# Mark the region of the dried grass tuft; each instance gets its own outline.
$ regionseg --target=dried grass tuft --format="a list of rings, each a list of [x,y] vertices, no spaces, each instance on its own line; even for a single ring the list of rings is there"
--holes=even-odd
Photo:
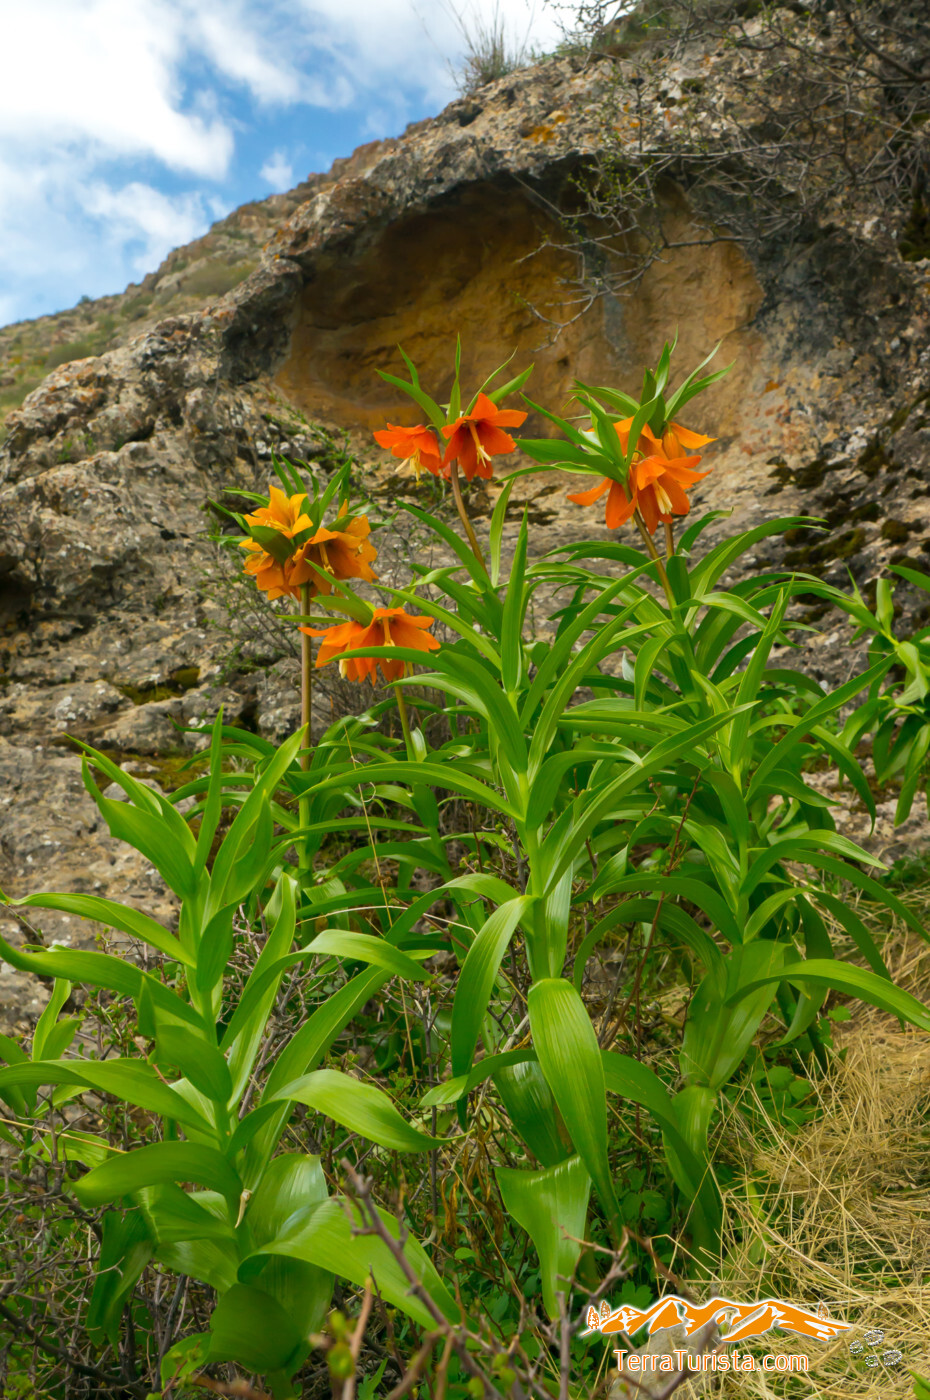
[[[757,1371],[691,1381],[675,1395],[741,1396],[745,1400],[844,1400],[914,1396],[910,1371],[930,1373],[930,1037],[860,1003],[851,1021],[836,1028],[835,1042],[847,1052],[827,1077],[811,1081],[823,1114],[792,1135],[769,1119],[757,1098],[752,1106],[757,1133],[747,1134],[745,1115],[734,1109],[724,1131],[735,1168],[735,1180],[724,1192],[726,1219],[724,1261],[713,1288],[741,1300],[774,1296],[814,1310],[824,1301],[831,1316],[855,1323],[855,1330],[827,1344],[775,1330],[746,1348],[756,1353],[807,1353],[811,1368],[805,1376]],[[930,946],[911,935],[896,934],[882,949],[896,983],[924,1001],[930,1000]],[[850,1354],[849,1343],[875,1327],[884,1330],[884,1342],[866,1346],[860,1358]],[[903,1352],[900,1365],[882,1365],[882,1352]],[[693,1285],[697,1297],[710,1296],[710,1285],[706,1281]],[[878,1364],[869,1368],[864,1357],[878,1355]]]

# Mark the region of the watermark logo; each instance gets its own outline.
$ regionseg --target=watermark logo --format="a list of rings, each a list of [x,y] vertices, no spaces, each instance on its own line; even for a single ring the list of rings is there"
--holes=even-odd
[[[614,1348],[618,1372],[632,1376],[645,1371],[686,1373],[715,1371],[809,1371],[809,1357],[803,1354],[772,1354],[756,1356],[730,1345],[778,1329],[825,1342],[850,1331],[857,1325],[830,1316],[827,1303],[820,1301],[813,1312],[780,1299],[768,1298],[745,1304],[719,1295],[700,1305],[677,1295],[665,1295],[643,1310],[630,1304],[612,1309],[605,1299],[598,1308],[588,1307],[585,1336],[598,1332],[606,1336],[621,1334],[629,1348],[631,1337],[645,1327],[651,1340],[638,1350]],[[904,1353],[896,1346],[878,1352],[886,1337],[882,1329],[874,1327],[847,1343],[850,1357],[868,1368],[899,1366]],[[664,1339],[652,1335],[675,1328],[675,1351],[663,1353],[658,1350]],[[692,1339],[687,1350],[681,1343]]]
[[[851,1329],[854,1324],[825,1316],[822,1307],[812,1312],[781,1300],[769,1298],[750,1303],[742,1303],[717,1295],[704,1304],[697,1304],[676,1295],[665,1295],[644,1311],[627,1304],[613,1310],[604,1301],[599,1311],[592,1306],[588,1309],[585,1336],[597,1331],[606,1334],[623,1333],[629,1337],[645,1326],[649,1333],[672,1327],[683,1327],[686,1339],[709,1323],[730,1323],[721,1340],[727,1344],[763,1334],[775,1328],[824,1341]]]

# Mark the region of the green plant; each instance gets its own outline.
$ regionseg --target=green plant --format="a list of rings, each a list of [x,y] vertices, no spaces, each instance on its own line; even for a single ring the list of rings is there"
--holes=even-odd
[[[72,361],[91,357],[99,353],[100,347],[96,338],[91,337],[86,339],[68,342],[52,347],[45,358],[44,369],[46,373]]]
[[[833,694],[799,671],[769,664],[773,647],[793,646],[792,600],[810,592],[855,614],[861,603],[805,575],[773,570],[723,588],[720,580],[765,537],[812,523],[792,516],[699,548],[712,512],[675,535],[706,439],[676,419],[718,372],[669,387],[673,346],[665,346],[638,399],[578,382],[575,396],[589,427],[543,412],[564,437],[522,441],[527,456],[597,478],[582,504],[607,496],[607,522],[632,519],[643,546],[588,540],[533,558],[526,512],[505,567],[505,523],[515,477],[504,483],[482,542],[464,509],[463,485],[489,475],[525,415],[500,406],[528,377],[462,394],[459,349],[449,403],[436,403],[405,356],[408,378],[384,375],[428,421],[378,434],[397,457],[449,484],[465,537],[419,505],[408,510],[445,556],[436,566],[412,562],[410,587],[377,586],[392,606],[375,608],[357,589],[373,580],[367,518],[349,515],[345,471],[320,491],[276,458],[277,486],[236,519],[258,588],[299,602],[287,621],[322,639],[315,666],[338,660],[349,678],[383,673],[395,695],[307,743],[306,729],[280,747],[216,721],[207,772],[163,799],[88,749],[84,779],[110,830],[146,854],[182,903],[177,935],[124,906],[82,895],[31,894],[16,905],[82,913],[138,937],[166,961],[157,974],[102,954],[0,950],[14,966],[106,988],[132,1001],[143,1048],[112,1061],[32,1054],[0,1070],[0,1096],[46,1084],[110,1092],[148,1115],[154,1143],[120,1155],[101,1136],[66,1149],[90,1171],[69,1188],[83,1204],[113,1206],[90,1322],[102,1336],[115,1326],[128,1289],[149,1258],[216,1291],[209,1329],[174,1343],[162,1379],[229,1358],[266,1375],[276,1394],[291,1394],[327,1310],[333,1273],[365,1288],[371,1270],[382,1296],[427,1330],[420,1368],[439,1343],[459,1385],[476,1381],[460,1331],[474,1307],[506,1343],[523,1327],[523,1293],[537,1294],[559,1335],[540,1329],[537,1355],[560,1374],[572,1349],[571,1300],[598,1291],[600,1250],[666,1262],[638,1231],[668,1231],[706,1275],[719,1253],[722,1214],[713,1131],[721,1105],[754,1085],[766,1120],[798,1127],[807,1113],[801,1078],[772,1056],[809,1053],[812,1073],[830,1062],[828,995],[857,997],[930,1031],[930,1010],[891,981],[879,943],[845,893],[849,885],[923,935],[922,922],[873,873],[882,863],[836,831],[831,805],[804,777],[810,762],[832,761],[874,817],[875,804],[840,712],[884,681],[894,658],[889,648]],[[366,1139],[383,1180],[399,1184],[407,1155],[429,1160],[430,1238],[437,1242],[441,1201],[456,1255],[475,1281],[467,1301],[398,1216],[358,1214],[371,1192],[349,1162],[347,1192],[332,1196],[317,1156],[283,1150],[296,1103]],[[260,1049],[285,972],[314,957],[344,978],[267,1064]],[[235,998],[229,984],[237,913],[267,929],[267,941]],[[363,1039],[352,1065],[389,1078],[394,1096],[322,1059],[351,1021]],[[649,1016],[659,965],[687,1008],[685,1022]],[[456,963],[446,1009],[430,1011],[437,978],[422,963],[440,951]],[[456,1192],[480,1171],[487,1214],[464,1220]],[[619,956],[611,987],[593,991],[588,967],[605,948]],[[421,686],[440,696],[429,730],[411,717],[408,699]],[[493,1384],[502,1395],[525,1383],[503,1349]],[[331,1376],[349,1378],[351,1345],[333,1333]],[[439,1158],[457,1149],[475,1161],[443,1182]],[[531,608],[552,598],[545,641],[531,635]],[[866,966],[838,957],[831,928],[840,928]],[[375,722],[396,707],[403,741],[384,736]],[[94,771],[124,787],[126,804],[104,798]],[[310,646],[301,641],[305,717],[309,712]],[[401,1007],[370,1009],[395,978]],[[175,804],[195,800],[186,822]]]
[[[190,273],[182,276],[179,290],[186,295],[200,297],[214,297],[224,295],[247,278],[258,264],[252,260],[246,260],[232,264],[219,263],[193,269]]]
[[[877,580],[875,610],[869,609],[853,581],[853,598],[842,598],[839,604],[858,624],[854,640],[869,632],[874,634],[869,653],[871,662],[881,658],[905,673],[902,679],[894,678],[882,689],[883,672],[871,682],[868,699],[847,721],[842,737],[851,748],[867,733],[873,733],[872,756],[877,781],[883,785],[894,778],[902,781],[895,814],[896,825],[907,819],[922,782],[930,813],[930,797],[926,790],[927,756],[930,745],[930,626],[921,629],[903,641],[894,632],[894,587],[889,579]],[[922,590],[930,593],[930,575],[907,567],[891,565],[891,572]]]
[[[496,2],[493,11],[487,19],[472,13],[467,19],[450,4],[451,13],[465,46],[465,52],[457,74],[460,91],[467,96],[527,63],[529,49],[526,37],[522,42],[510,39],[506,18],[501,14],[500,5]]]
[[[421,982],[424,976],[415,959],[390,944],[336,930],[321,933],[294,953],[299,888],[272,838],[271,797],[298,749],[301,733],[270,755],[206,870],[222,809],[221,721],[212,734],[211,768],[196,841],[175,807],[91,749],[84,765],[85,783],[111,830],[147,855],[182,902],[178,936],[129,908],[91,895],[42,894],[11,902],[21,907],[53,908],[99,920],[139,939],[167,959],[168,981],[111,955],[75,951],[21,952],[0,941],[2,956],[15,966],[59,979],[68,977],[133,998],[139,1030],[152,1049],[100,1062],[86,1055],[60,1058],[73,1033],[73,1022],[54,1022],[70,988],[60,982],[28,1059],[10,1042],[2,1047],[10,1063],[0,1071],[0,1093],[16,1112],[28,1115],[38,1085],[57,1085],[52,1104],[87,1090],[111,1094],[149,1117],[151,1144],[115,1154],[105,1139],[83,1134],[67,1139],[64,1156],[91,1168],[72,1188],[86,1207],[125,1203],[105,1216],[103,1247],[86,1325],[93,1335],[112,1337],[129,1292],[149,1259],[200,1280],[218,1293],[208,1332],[186,1338],[168,1351],[162,1366],[163,1383],[193,1366],[230,1358],[268,1375],[275,1395],[286,1395],[329,1306],[335,1272],[362,1284],[374,1266],[384,1298],[417,1317],[428,1317],[379,1241],[355,1239],[342,1203],[329,1195],[316,1157],[275,1152],[296,1103],[308,1103],[392,1148],[427,1150],[434,1139],[407,1125],[384,1094],[335,1071],[314,1069],[331,1041],[393,971]],[[253,1080],[265,1022],[287,968],[325,950],[369,965],[316,1010],[258,1086]],[[223,1007],[223,992],[236,909],[262,897],[271,880],[273,893],[262,902],[269,936],[235,1007]],[[450,1318],[459,1311],[421,1248],[411,1240],[404,1252],[428,1293]],[[128,802],[103,797],[92,775],[95,769],[124,788]]]

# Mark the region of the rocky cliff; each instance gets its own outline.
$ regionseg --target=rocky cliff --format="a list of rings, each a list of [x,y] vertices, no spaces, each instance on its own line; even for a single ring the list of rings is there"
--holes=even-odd
[[[345,429],[367,491],[384,501],[415,492],[371,442],[370,429],[405,413],[375,370],[396,368],[400,342],[439,397],[448,384],[455,334],[463,335],[465,380],[480,378],[513,350],[517,367],[534,359],[533,398],[563,407],[573,377],[635,388],[642,368],[678,328],[678,365],[690,367],[717,341],[734,371],[702,401],[700,428],[718,435],[698,505],[733,512],[715,531],[739,529],[779,513],[824,516],[827,531],[796,530],[745,560],[749,568],[779,560],[843,584],[847,566],[864,588],[889,561],[905,557],[930,568],[929,261],[905,261],[858,222],[809,217],[799,238],[745,243],[726,236],[727,211],[718,209],[719,237],[708,238],[684,186],[666,178],[658,191],[668,244],[624,296],[587,297],[576,246],[559,211],[579,211],[577,184],[605,142],[605,94],[618,73],[614,55],[559,58],[500,80],[393,139],[368,146],[283,200],[255,270],[218,301],[160,319],[105,354],[60,365],[10,414],[0,455],[2,623],[0,642],[0,887],[15,895],[36,887],[93,890],[131,899],[157,915],[169,901],[152,867],[109,840],[83,790],[71,736],[90,740],[151,781],[171,787],[180,757],[199,741],[176,728],[225,704],[228,714],[274,738],[286,733],[297,716],[296,663],[285,648],[258,640],[232,654],[206,503],[265,486],[272,449],[328,468]],[[676,55],[679,80],[655,111],[670,126],[682,118],[693,72],[735,119],[745,90],[744,53],[698,41]],[[515,499],[530,502],[534,551],[602,532],[592,515],[565,501],[566,477],[550,472],[520,481]],[[828,619],[807,647],[804,664],[823,679],[844,679],[858,663],[840,620]],[[0,976],[0,1008],[11,1018],[35,1008],[43,994],[6,970]],[[94,930],[50,914],[41,921],[44,937],[87,943]],[[479,532],[494,501],[494,486],[471,497]],[[177,250],[172,296],[183,293],[185,250]],[[906,620],[919,617],[919,597],[900,589]],[[885,810],[878,848],[893,851],[890,826]],[[7,917],[3,934],[20,939],[24,929]],[[601,254],[622,268],[625,253]]]

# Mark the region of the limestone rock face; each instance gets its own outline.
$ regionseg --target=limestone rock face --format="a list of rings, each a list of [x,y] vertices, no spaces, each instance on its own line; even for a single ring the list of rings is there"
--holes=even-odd
[[[929,564],[930,447],[927,263],[903,264],[836,222],[816,229],[787,255],[772,247],[751,255],[738,242],[697,240],[686,195],[671,184],[661,194],[672,245],[626,298],[586,299],[557,209],[571,207],[573,181],[597,152],[607,62],[558,59],[500,80],[393,140],[373,143],[301,188],[302,204],[273,232],[256,270],[219,302],[160,322],[110,353],[60,366],[10,415],[0,457],[0,769],[4,775],[0,886],[14,896],[35,888],[92,889],[130,898],[149,912],[170,911],[170,899],[145,861],[110,842],[81,783],[73,738],[93,743],[153,781],[169,783],[169,768],[204,742],[182,728],[226,705],[226,714],[278,740],[294,724],[298,710],[294,653],[255,640],[241,652],[248,664],[231,666],[228,615],[209,585],[216,554],[206,539],[209,501],[267,487],[271,451],[332,466],[332,441],[313,424],[344,431],[364,465],[364,487],[388,504],[416,490],[374,446],[369,431],[386,421],[415,421],[375,371],[398,369],[400,342],[437,398],[449,387],[456,332],[462,334],[464,381],[475,384],[513,351],[514,372],[533,359],[532,398],[564,411],[573,378],[631,389],[677,328],[679,369],[690,369],[716,341],[734,371],[701,401],[696,427],[717,435],[695,506],[733,512],[708,530],[708,541],[779,515],[825,516],[827,532],[797,526],[787,540],[763,541],[740,567],[761,569],[782,561],[843,584],[848,566],[862,586],[895,558]],[[566,540],[606,536],[601,516],[566,502],[567,475],[551,472],[520,480],[513,502],[529,504],[537,554]],[[843,680],[857,663],[839,619],[809,645],[804,663],[823,680]],[[0,974],[0,1010],[12,1019],[28,1002],[19,978]],[[720,84],[730,81],[725,53],[693,57]],[[493,484],[470,498],[480,532],[499,488]],[[919,599],[902,587],[899,599],[914,617]],[[86,925],[65,935],[88,942],[95,931]],[[56,919],[42,917],[42,930],[63,937]],[[23,936],[7,918],[6,936]]]

